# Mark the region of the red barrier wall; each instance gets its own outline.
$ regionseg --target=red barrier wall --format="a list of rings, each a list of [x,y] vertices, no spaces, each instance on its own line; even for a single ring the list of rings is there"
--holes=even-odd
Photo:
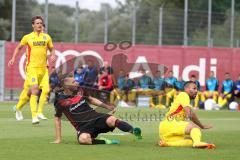
[[[79,44],[59,43],[55,43],[55,47],[58,54],[64,55],[73,53],[79,54],[83,54],[92,52],[96,55],[101,56],[103,60],[107,60],[111,63],[113,56],[123,52],[127,57],[129,62],[134,63],[137,61],[145,60],[149,63],[154,63],[163,64],[167,66],[169,70],[173,70],[176,77],[181,76],[187,81],[190,74],[196,73],[199,78],[201,85],[203,86],[206,79],[210,70],[216,71],[215,72],[220,81],[222,81],[225,72],[230,72],[234,80],[236,80],[237,76],[240,72],[239,62],[240,60],[240,49],[236,48],[218,48],[196,47],[168,46],[158,47],[160,46],[155,46],[137,45],[128,49],[128,50],[123,51],[119,49],[109,52],[104,50],[103,44]],[[24,73],[20,74],[20,70],[24,71],[24,65],[19,62],[21,62],[21,58],[24,59],[24,55],[25,49],[23,49],[16,59],[15,63],[13,67],[8,67],[7,64],[9,60],[12,55],[17,43],[6,42],[5,65],[5,88],[10,89],[18,88],[22,88],[24,79],[23,78]],[[119,68],[126,63],[124,59],[118,59],[115,61],[119,62]],[[58,56],[58,60],[60,63],[60,60],[63,56]],[[69,55],[64,57],[67,58]]]

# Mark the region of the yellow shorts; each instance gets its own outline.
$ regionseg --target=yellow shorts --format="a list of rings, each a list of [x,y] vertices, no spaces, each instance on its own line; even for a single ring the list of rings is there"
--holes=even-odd
[[[48,69],[46,68],[34,68],[28,67],[26,70],[26,79],[24,84],[25,86],[25,82],[29,87],[34,85],[38,85],[42,90],[49,91],[49,78]]]
[[[174,141],[181,140],[185,138],[185,130],[189,123],[190,122],[178,120],[172,119],[174,120],[170,120],[164,119],[166,120],[161,121],[159,127],[159,129],[160,139],[166,141]]]
[[[28,90],[30,86],[29,85],[27,80],[27,78],[24,82],[23,88],[27,90]]]
[[[152,95],[152,91],[154,90],[150,89],[145,89],[139,88],[141,89],[137,89],[135,93],[141,95],[150,95],[151,96]]]
[[[205,91],[204,93],[206,97],[209,97],[218,96],[218,92],[216,91]]]
[[[135,101],[136,99],[136,93],[135,89],[131,89],[133,90],[130,90],[127,96],[128,96],[128,100],[131,101]]]
[[[176,93],[177,92],[175,88],[165,88],[166,95],[169,97],[173,97]]]

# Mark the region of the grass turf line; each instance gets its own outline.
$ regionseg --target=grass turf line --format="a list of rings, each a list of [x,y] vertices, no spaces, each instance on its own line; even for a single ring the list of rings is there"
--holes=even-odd
[[[96,160],[109,159],[120,160],[124,159],[139,160],[143,160],[148,159],[152,160],[156,159],[173,160],[187,159],[201,160],[205,159],[214,160],[224,159],[222,160],[240,159],[238,155],[240,141],[239,137],[240,129],[239,125],[240,121],[240,112],[222,111],[197,111],[197,113],[204,123],[208,123],[213,124],[214,128],[212,129],[203,131],[203,139],[206,141],[216,143],[217,149],[213,150],[206,150],[187,148],[178,148],[174,147],[170,148],[160,148],[156,146],[158,139],[158,129],[159,121],[149,121],[145,115],[148,115],[156,113],[158,116],[158,110],[152,110],[148,108],[134,109],[119,108],[116,115],[124,119],[125,114],[136,116],[140,111],[142,117],[138,118],[133,116],[132,120],[128,117],[129,123],[142,128],[143,138],[141,141],[137,141],[131,134],[123,135],[102,135],[105,137],[112,139],[117,139],[121,141],[121,145],[104,145],[82,146],[77,144],[75,131],[67,121],[63,121],[62,125],[63,137],[62,143],[58,145],[49,143],[54,140],[54,126],[53,115],[54,111],[51,105],[45,107],[45,114],[49,119],[46,121],[41,121],[40,125],[34,127],[31,123],[30,107],[27,104],[23,110],[25,121],[17,122],[14,118],[14,114],[12,110],[13,103],[1,103],[0,107],[0,160],[11,159],[18,160],[22,159],[29,160],[49,160],[81,159]],[[121,133],[118,129],[114,133]]]

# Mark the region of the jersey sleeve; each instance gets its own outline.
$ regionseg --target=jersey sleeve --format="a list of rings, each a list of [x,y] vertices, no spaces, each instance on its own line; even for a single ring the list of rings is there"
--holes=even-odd
[[[27,45],[28,37],[26,34],[21,40],[20,43],[21,46],[23,46]]]
[[[54,104],[55,112],[55,117],[59,117],[59,119],[62,115],[64,105],[65,106],[69,105],[69,103],[70,103],[68,99],[65,99],[61,96],[63,95],[57,94],[55,100]]]
[[[52,40],[52,39],[48,34],[48,41],[47,45],[49,49],[50,49],[54,48]]]

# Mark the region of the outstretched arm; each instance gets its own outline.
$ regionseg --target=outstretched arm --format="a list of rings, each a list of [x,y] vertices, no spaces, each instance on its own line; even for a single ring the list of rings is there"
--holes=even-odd
[[[90,103],[96,106],[97,106],[111,110],[114,110],[115,107],[111,105],[106,104],[99,100],[93,97],[89,96],[88,99]]]
[[[61,118],[59,117],[55,117],[55,141],[51,142],[53,143],[58,144],[61,142]]]
[[[60,106],[56,107],[55,109],[56,113],[55,114],[55,120],[54,118],[55,124],[55,141],[51,142],[57,144],[59,144],[61,141],[61,121],[62,111],[60,107]],[[61,102],[62,105],[64,101],[62,100],[63,101],[58,101]],[[57,104],[55,105],[57,106]],[[58,105],[60,105],[59,103]]]
[[[184,110],[185,108],[185,112],[187,116],[191,121],[202,129],[209,129],[213,127],[210,125],[203,125],[198,118],[196,114],[192,111],[190,107],[185,107]]]

